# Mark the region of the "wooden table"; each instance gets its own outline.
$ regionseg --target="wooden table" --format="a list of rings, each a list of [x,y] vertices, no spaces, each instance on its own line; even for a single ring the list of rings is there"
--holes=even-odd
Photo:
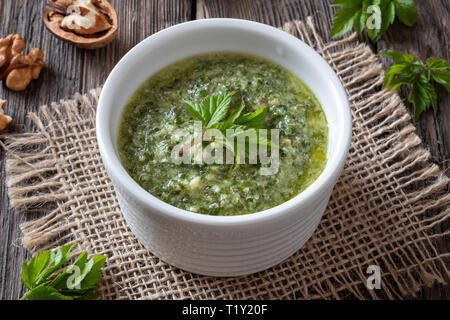
[[[27,42],[27,50],[32,47],[41,48],[44,52],[47,65],[39,80],[33,81],[26,91],[21,93],[12,92],[2,85],[0,87],[0,98],[9,100],[5,110],[14,120],[9,131],[24,132],[31,129],[30,120],[25,116],[29,112],[38,110],[39,106],[70,96],[77,92],[85,92],[102,84],[113,67],[125,53],[140,41],[159,30],[181,22],[208,17],[229,17],[253,20],[276,26],[293,19],[303,19],[310,15],[320,22],[318,26],[323,37],[327,39],[332,18],[335,11],[329,4],[331,0],[151,0],[111,0],[120,20],[119,34],[116,40],[107,47],[94,51],[81,50],[58,40],[43,26],[42,17],[45,1],[0,0],[0,38],[12,33],[20,33]],[[375,51],[393,49],[418,55],[425,47],[430,46],[435,56],[450,60],[449,51],[450,42],[448,28],[450,21],[450,2],[446,0],[415,1],[419,11],[418,24],[412,29],[396,23],[378,43],[372,46]],[[34,214],[18,214],[9,209],[5,178],[4,151],[0,151],[0,299],[17,299],[23,295],[24,289],[20,281],[20,266],[30,255],[20,244],[21,233],[18,225],[27,219],[32,219]],[[450,97],[444,90],[439,90],[439,110],[437,115],[427,111],[416,125],[418,134],[423,140],[425,147],[429,149],[435,162],[448,174],[450,165]],[[450,299],[449,287],[435,285],[432,289],[423,289],[419,294],[419,298],[434,299]],[[448,243],[439,244],[448,251]]]

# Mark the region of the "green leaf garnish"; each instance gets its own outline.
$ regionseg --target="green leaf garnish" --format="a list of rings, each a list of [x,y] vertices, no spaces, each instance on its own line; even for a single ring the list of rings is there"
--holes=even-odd
[[[26,293],[26,295],[21,299],[28,300],[73,300],[72,297],[65,296],[61,294],[55,289],[51,287],[41,285]]]
[[[263,129],[267,112],[267,107],[262,107],[251,113],[241,115],[245,107],[244,103],[232,114],[224,121],[222,121],[226,116],[230,109],[231,99],[235,92],[230,93],[218,94],[205,97],[201,103],[185,100],[182,101],[187,104],[190,115],[195,119],[201,121],[206,130],[212,128],[220,130],[224,136],[224,140],[219,142],[225,147],[234,152],[236,157],[237,163],[246,155],[239,154],[234,138],[239,136],[248,134],[250,130],[254,130],[258,138],[255,140],[247,139],[245,151],[250,143],[254,143],[258,146],[263,145],[271,145],[267,140],[259,139],[258,129]],[[231,129],[236,130],[234,134],[228,137],[226,135],[226,129]],[[233,138],[233,141],[228,141],[227,138]]]
[[[196,119],[201,121],[205,128],[210,128],[214,125],[220,122],[225,116],[228,111],[231,100],[231,97],[236,93],[234,92],[229,93],[207,96],[201,104],[192,101],[184,100],[184,101],[188,106],[188,110],[192,117]]]
[[[263,127],[265,121],[267,109],[267,107],[262,107],[254,112],[242,116],[236,119],[235,122],[237,124],[246,126],[252,128],[256,128],[258,129]]]
[[[23,283],[28,289],[32,289],[34,284],[39,282],[44,272],[49,265],[54,262],[50,260],[52,256],[50,250],[45,252],[41,252],[36,255],[32,260],[28,262],[24,262],[22,266],[21,278]]]
[[[252,113],[250,113],[240,116],[245,106],[242,104],[237,111],[230,116],[226,121],[221,122],[225,117],[228,112],[230,107],[231,99],[235,92],[221,94],[209,95],[203,99],[202,103],[199,103],[187,100],[182,101],[188,105],[188,110],[191,116],[195,119],[201,121],[203,125],[206,129],[211,128],[225,129],[230,127],[231,125],[236,124],[243,125],[250,128],[254,128],[258,129],[263,127],[266,115],[267,108],[263,107]]]
[[[367,28],[367,33],[372,42],[376,42],[380,39],[397,17],[400,21],[408,26],[412,26],[416,23],[417,17],[417,11],[415,6],[413,0],[334,0],[331,6],[339,7],[343,7],[336,12],[331,30],[331,37],[334,38],[342,36],[354,28],[356,32],[360,34]]]
[[[395,3],[396,14],[400,21],[406,25],[409,26],[413,26],[417,21],[417,10],[415,6],[414,5],[414,1],[412,0],[396,0]]]
[[[29,261],[23,262],[21,277],[23,283],[30,290],[21,298],[24,300],[62,300],[85,299],[94,299],[98,296],[94,293],[96,285],[101,279],[101,269],[107,257],[100,255],[94,255],[88,262],[86,252],[81,253],[72,265],[61,271],[60,270],[63,265],[70,260],[70,253],[75,244],[59,247],[56,252],[48,251],[41,252]]]
[[[392,65],[385,73],[383,88],[394,90],[404,85],[411,85],[411,90],[408,97],[408,101],[414,105],[414,119],[417,121],[422,113],[432,107],[435,112],[437,111],[437,94],[435,88],[432,83],[432,80],[441,85],[450,93],[450,64],[445,60],[433,57],[429,58],[424,62],[409,54],[402,54],[394,50],[388,50],[379,54],[393,59],[396,64]]]

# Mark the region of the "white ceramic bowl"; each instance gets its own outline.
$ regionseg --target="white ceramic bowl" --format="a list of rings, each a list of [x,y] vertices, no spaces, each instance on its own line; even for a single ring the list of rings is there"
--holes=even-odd
[[[114,185],[122,211],[131,229],[138,239],[148,250],[168,263],[194,273],[218,276],[232,276],[248,274],[268,268],[279,263],[294,253],[308,240],[315,230],[327,205],[331,192],[342,170],[351,138],[351,116],[347,96],[337,76],[321,56],[300,40],[278,29],[259,23],[234,19],[206,19],[179,24],[152,35],[137,45],[125,55],[109,75],[102,92],[97,110],[97,136],[103,162]],[[121,164],[117,153],[116,136],[119,117],[128,99],[143,82],[160,69],[181,59],[198,54],[217,51],[231,51],[253,54],[280,64],[300,77],[314,93],[323,107],[329,126],[328,163],[319,178],[304,191],[292,199],[276,207],[260,212],[239,216],[211,216],[188,212],[165,203],[141,188],[128,174]]]

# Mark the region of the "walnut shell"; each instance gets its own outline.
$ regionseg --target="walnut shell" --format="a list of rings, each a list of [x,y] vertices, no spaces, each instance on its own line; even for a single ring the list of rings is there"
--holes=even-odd
[[[80,48],[89,49],[97,49],[105,46],[114,40],[118,33],[118,20],[116,10],[105,0],[90,0],[99,13],[96,15],[94,27],[87,29],[80,28],[72,29],[66,28],[62,26],[63,19],[69,15],[67,10],[71,4],[76,4],[76,0],[48,0],[44,12],[44,23],[48,30],[54,34],[57,38],[70,43]],[[82,15],[84,14],[83,10],[80,10]]]

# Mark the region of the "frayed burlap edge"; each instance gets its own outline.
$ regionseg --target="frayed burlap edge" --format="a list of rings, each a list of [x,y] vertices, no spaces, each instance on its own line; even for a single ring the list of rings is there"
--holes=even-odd
[[[308,18],[306,23],[295,21],[286,24],[283,29],[298,37],[319,52],[333,67],[344,84],[351,102],[354,129],[351,149],[342,175],[335,188],[319,228],[305,246],[286,261],[268,270],[244,277],[232,278],[218,278],[195,275],[169,266],[152,255],[139,244],[125,223],[115,196],[113,187],[103,168],[95,136],[95,115],[100,89],[92,90],[89,95],[76,94],[73,100],[65,100],[41,108],[39,115],[31,112],[29,116],[38,129],[36,133],[5,136],[5,142],[8,154],[6,166],[8,187],[11,207],[24,212],[47,206],[52,208],[40,218],[23,224],[23,245],[34,252],[56,247],[66,243],[76,242],[91,254],[106,254],[108,258],[104,270],[104,280],[100,289],[104,298],[125,299],[250,299],[379,298],[395,299],[414,296],[423,285],[430,286],[435,282],[448,283],[449,275],[446,263],[450,253],[438,251],[434,241],[448,236],[450,231],[436,232],[436,227],[450,216],[450,196],[447,191],[449,180],[430,160],[430,154],[422,147],[407,110],[397,94],[381,90],[383,71],[376,57],[366,45],[357,43],[354,35],[346,39],[325,44],[316,32],[312,19]],[[381,290],[369,290],[366,285],[368,265],[378,265],[382,271]]]

